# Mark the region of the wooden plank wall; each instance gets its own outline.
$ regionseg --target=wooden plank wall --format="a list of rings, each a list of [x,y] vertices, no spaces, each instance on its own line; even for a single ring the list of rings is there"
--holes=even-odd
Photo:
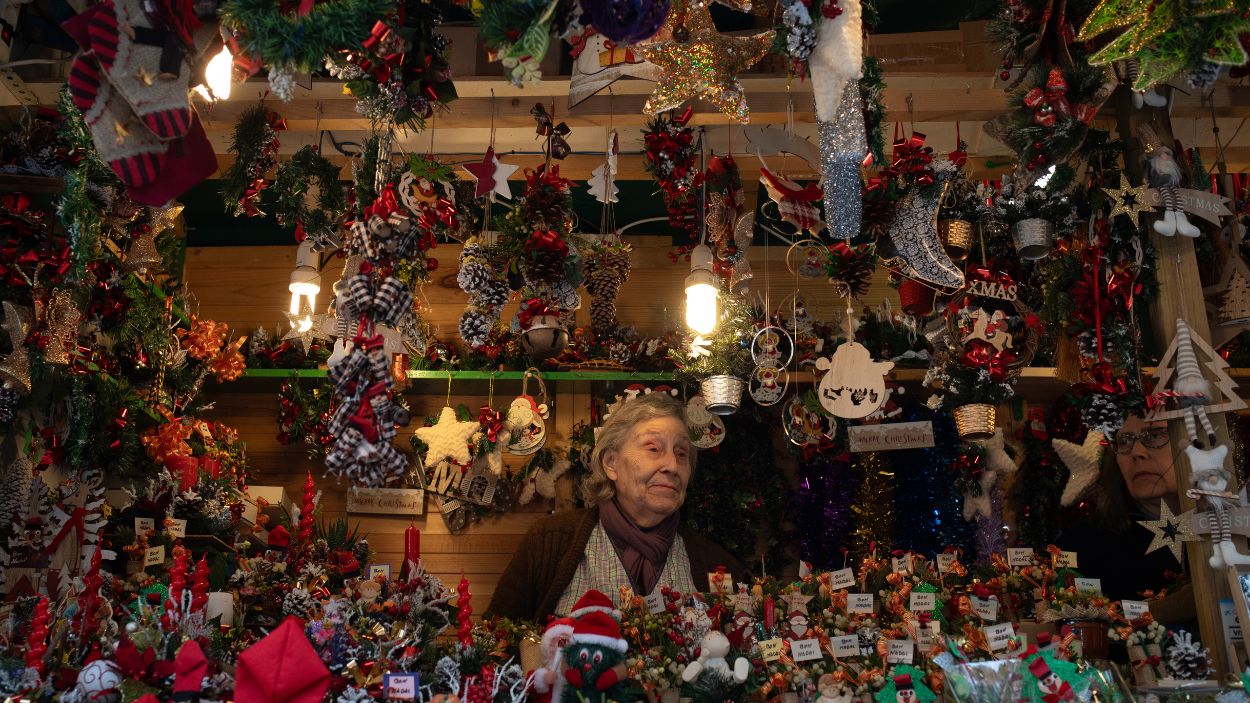
[[[201,316],[229,324],[237,334],[262,326],[272,328],[288,304],[287,282],[294,263],[295,246],[281,247],[193,248],[187,251],[185,276]],[[283,446],[276,441],[277,383],[272,380],[244,380],[208,390],[208,399],[216,403],[211,416],[237,428],[247,445],[255,485],[284,485],[293,501],[298,502],[306,474],[311,471],[322,493],[324,516],[333,519],[345,514],[344,486],[322,477],[324,466],[307,458],[302,445]],[[411,520],[422,532],[422,553],[429,570],[453,584],[462,571],[470,578],[476,602],[484,610],[503,570],[525,531],[538,518],[569,503],[567,498],[548,501],[539,498],[519,511],[476,523],[460,534],[449,535],[434,501],[427,500],[427,514]],[[629,238],[634,245],[633,271],[618,300],[621,319],[649,335],[681,321],[683,301],[682,284],[688,264],[671,262],[668,257],[670,247],[664,238]],[[786,269],[784,247],[755,247],[750,253],[755,272],[755,289],[763,294],[767,280],[770,300],[775,307],[802,284],[810,313],[830,321],[846,306],[823,281],[798,280]],[[466,298],[454,281],[460,246],[440,246],[434,252],[440,263],[433,283],[425,287],[424,297],[440,337],[453,337]],[[602,383],[568,382],[548,385],[555,399],[549,444],[565,447],[572,424],[588,417],[592,394],[609,391]],[[409,523],[410,517],[353,515],[380,560],[398,568],[402,555],[402,533]],[[436,412],[446,400],[446,381],[417,380],[406,394],[417,419]],[[451,401],[475,408],[486,402],[489,390],[487,382],[461,382],[451,387]],[[342,264],[335,259],[325,267],[319,304],[325,303]],[[494,406],[499,407],[520,391],[520,382],[496,382]],[[880,281],[860,303],[874,305],[894,292]],[[400,434],[399,449],[407,449],[412,427]],[[508,457],[509,466],[519,466],[525,458]],[[515,304],[504,314],[507,320],[513,313]],[[586,305],[578,315],[585,322]],[[561,486],[566,497],[572,486]]]

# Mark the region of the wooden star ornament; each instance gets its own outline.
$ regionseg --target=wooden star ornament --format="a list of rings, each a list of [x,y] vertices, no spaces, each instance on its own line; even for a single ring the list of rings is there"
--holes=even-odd
[[[643,56],[661,69],[658,85],[644,106],[644,111],[653,114],[678,107],[690,99],[701,98],[711,103],[724,113],[742,123],[749,122],[749,108],[737,74],[751,67],[767,53],[773,41],[774,31],[769,31],[745,37],[724,36],[716,30],[708,8],[709,0],[687,0],[674,3],[665,26],[672,38],[641,46]]]
[[[300,343],[306,355],[314,339],[329,339],[330,337],[324,330],[324,321],[327,316],[323,314],[314,314],[311,304],[304,300],[298,313],[285,312],[292,329],[281,339],[285,341],[295,340]]]
[[[1152,534],[1152,540],[1147,548],[1146,553],[1152,552],[1166,546],[1180,563],[1182,542],[1197,541],[1201,538],[1191,530],[1193,511],[1188,511],[1179,515],[1174,515],[1165,501],[1160,501],[1160,512],[1159,519],[1136,521],[1142,526],[1149,530]]]
[[[1111,198],[1113,207],[1109,217],[1112,219],[1121,214],[1128,216],[1135,225],[1141,213],[1153,210],[1146,198],[1147,185],[1135,186],[1130,186],[1125,176],[1121,175],[1119,188],[1104,188],[1103,191]]]
[[[475,197],[482,197],[489,194],[493,201],[495,195],[510,200],[512,196],[508,179],[519,167],[501,162],[492,147],[489,147],[481,162],[462,165],[464,169],[476,179]]]

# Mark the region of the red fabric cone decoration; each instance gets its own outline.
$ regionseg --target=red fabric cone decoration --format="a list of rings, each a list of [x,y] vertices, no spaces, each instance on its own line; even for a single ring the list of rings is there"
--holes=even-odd
[[[234,699],[238,703],[320,703],[329,686],[331,675],[307,639],[298,618],[290,616],[271,633],[241,654],[239,658]]]
[[[200,690],[204,679],[208,671],[208,663],[199,644],[193,640],[188,640],[180,649],[175,660],[175,678],[173,686],[174,699],[178,701],[180,693],[197,694]]]
[[[285,550],[289,548],[291,539],[289,532],[283,525],[278,525],[270,530],[267,538],[267,544],[269,549],[278,549]]]

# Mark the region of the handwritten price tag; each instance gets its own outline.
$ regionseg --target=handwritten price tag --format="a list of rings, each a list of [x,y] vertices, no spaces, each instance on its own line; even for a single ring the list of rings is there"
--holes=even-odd
[[[874,594],[860,594],[854,593],[848,594],[847,607],[847,612],[851,614],[871,614],[874,610]]]
[[[997,599],[984,599],[976,597],[970,599],[973,612],[979,617],[985,620],[992,621],[996,621],[998,612],[999,603]]]
[[[168,525],[166,531],[169,536],[173,538],[185,538],[186,532],[187,521],[182,519],[172,519],[168,521]]]
[[[1140,618],[1149,612],[1149,604],[1143,601],[1127,600],[1121,600],[1121,607],[1126,619],[1133,620]]]
[[[855,586],[856,582],[854,571],[850,568],[845,568],[837,571],[831,572],[830,577],[830,586],[831,590],[838,590],[847,589]]]
[[[1014,636],[1014,628],[1010,622],[993,625],[983,628],[983,632],[989,645],[991,651],[1000,651],[1008,649],[1010,645],[1010,641]]]
[[[666,605],[662,594],[658,589],[646,596],[645,601],[650,614],[657,614],[666,611]]]
[[[915,651],[913,642],[910,640],[887,640],[887,660],[889,663],[902,664],[908,664],[912,663]]]
[[[385,699],[389,701],[416,701],[419,677],[416,673],[396,673],[394,674],[385,674],[384,679]]]
[[[155,522],[154,518],[140,518],[138,517],[134,519],[134,528],[136,536],[142,535],[149,531],[153,531],[155,528]]]
[[[795,662],[813,661],[822,659],[823,655],[818,639],[790,640],[792,656]]]
[[[834,656],[840,658],[860,657],[860,645],[858,636],[854,635],[847,635],[830,638],[830,647]]]
[[[1034,554],[1033,550],[1029,548],[1008,548],[1008,565],[1014,567],[1020,567],[1029,566],[1033,563]]]
[[[710,592],[722,595],[730,595],[734,582],[731,573],[725,573],[707,572]]]
[[[910,555],[905,555],[902,557],[892,557],[892,571],[895,573],[908,573],[910,569]]]
[[[1054,566],[1057,568],[1078,568],[1078,559],[1077,552],[1073,551],[1062,551],[1054,556]]]
[[[1094,591],[1098,593],[1102,593],[1101,580],[1097,578],[1087,578],[1079,577],[1074,579],[1074,587],[1079,591]]]
[[[371,580],[381,577],[385,579],[389,579],[391,575],[391,568],[390,564],[368,564],[367,567],[368,578]]]
[[[777,661],[780,657],[783,650],[784,642],[780,637],[758,642],[762,658],[767,662]]]
[[[165,547],[163,545],[147,548],[144,555],[144,567],[162,564],[165,560]]]
[[[941,574],[947,573],[950,571],[956,560],[956,554],[943,553],[936,555],[937,571]]]
[[[909,596],[909,609],[913,612],[923,612],[932,611],[935,607],[935,594],[930,592],[922,592],[912,591]]]

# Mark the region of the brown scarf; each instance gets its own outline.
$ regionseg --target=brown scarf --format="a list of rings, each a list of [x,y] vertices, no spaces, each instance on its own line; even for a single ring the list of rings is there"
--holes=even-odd
[[[678,514],[674,513],[654,527],[647,529],[641,528],[628,517],[614,498],[599,505],[600,521],[626,570],[635,593],[645,596],[655,588],[667,560],[669,551],[676,536],[680,519]]]

